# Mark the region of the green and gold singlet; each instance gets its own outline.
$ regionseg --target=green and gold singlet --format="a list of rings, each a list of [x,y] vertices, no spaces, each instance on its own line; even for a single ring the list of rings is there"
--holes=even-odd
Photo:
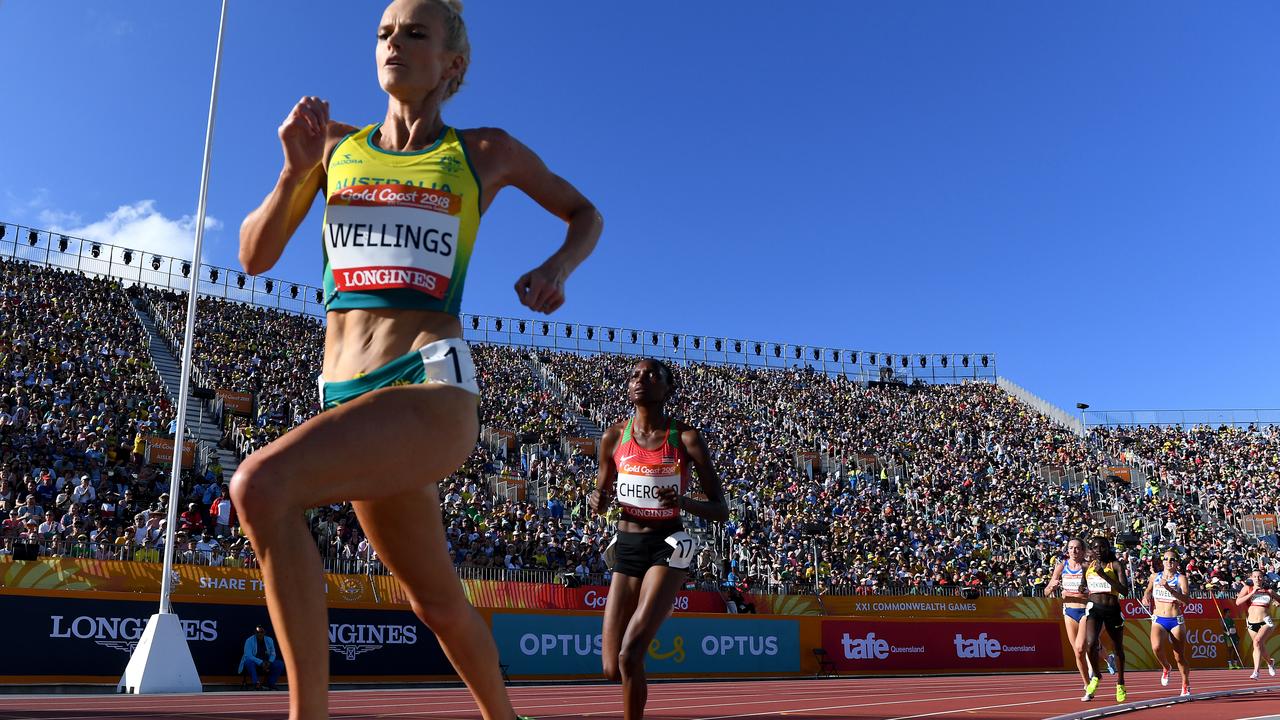
[[[323,241],[325,256],[323,281],[325,309],[408,308],[459,314],[465,278],[480,220],[480,183],[457,131],[447,125],[432,146],[418,152],[397,152],[379,149],[374,138],[381,125],[376,123],[346,136],[334,149],[328,165]]]

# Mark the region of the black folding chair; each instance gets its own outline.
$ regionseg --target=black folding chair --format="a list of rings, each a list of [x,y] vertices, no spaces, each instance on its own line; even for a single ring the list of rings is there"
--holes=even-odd
[[[835,665],[829,658],[827,651],[823,648],[813,648],[812,652],[818,664],[818,670],[814,677],[821,677],[824,675],[832,677],[837,675]]]

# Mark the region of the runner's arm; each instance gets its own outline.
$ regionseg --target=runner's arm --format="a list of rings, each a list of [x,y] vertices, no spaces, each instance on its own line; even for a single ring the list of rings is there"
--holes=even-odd
[[[568,277],[593,251],[603,228],[603,218],[594,205],[568,181],[550,171],[540,157],[505,131],[491,127],[465,131],[464,138],[473,152],[482,186],[481,208],[486,208],[501,188],[508,186],[516,187],[549,212],[568,223],[565,239],[560,248],[537,267],[521,276],[514,288],[522,304],[537,312],[551,313],[564,303],[564,284]]]
[[[612,502],[614,485],[617,475],[617,471],[613,456],[621,433],[615,425],[606,430],[601,439],[598,456],[599,466],[596,487],[588,496],[588,503],[590,511],[603,516]]]
[[[1109,564],[1115,569],[1116,577],[1114,581],[1108,576],[1103,573],[1098,573],[1112,588],[1116,592],[1121,595],[1126,594],[1129,590],[1129,584],[1126,570],[1120,562],[1115,561]]]
[[[246,217],[241,226],[239,260],[247,273],[257,275],[270,269],[279,259],[287,243],[308,213],[317,194],[323,189],[326,175],[324,161],[340,141],[356,128],[343,124],[328,121],[328,104],[316,98],[301,99],[278,129],[285,158],[283,167],[274,186],[260,205]]]
[[[1176,586],[1166,586],[1170,593],[1178,602],[1185,605],[1191,600],[1189,593],[1189,583],[1185,574],[1180,577]]]
[[[1057,561],[1049,583],[1046,586],[1044,590],[1044,595],[1047,597],[1051,596],[1053,591],[1060,585],[1062,572],[1064,565],[1063,561]]]
[[[708,500],[702,501],[683,495],[676,497],[676,503],[681,509],[699,517],[717,522],[725,522],[728,518],[728,508],[723,495],[723,489],[710,458],[710,454],[699,429],[688,427],[680,433],[682,445],[697,471],[702,489]]]
[[[1235,604],[1237,608],[1246,606],[1254,593],[1256,592],[1256,585],[1254,586],[1243,586],[1241,590],[1238,594],[1235,600]]]

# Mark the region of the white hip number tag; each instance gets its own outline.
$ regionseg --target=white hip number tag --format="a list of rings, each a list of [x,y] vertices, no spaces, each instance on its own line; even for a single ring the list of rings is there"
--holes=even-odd
[[[688,569],[697,550],[697,541],[686,532],[682,530],[672,534],[665,538],[665,542],[675,550],[670,557],[668,563],[669,567],[677,569]]]

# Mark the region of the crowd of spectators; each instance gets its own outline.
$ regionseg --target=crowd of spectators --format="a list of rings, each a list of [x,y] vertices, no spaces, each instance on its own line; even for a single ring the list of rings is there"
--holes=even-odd
[[[138,514],[147,526],[158,486],[168,484],[154,469],[141,466],[142,436],[164,431],[171,416],[170,403],[148,353],[146,336],[123,289],[116,281],[20,262],[0,260],[0,445],[0,537],[10,549],[15,543],[45,546],[85,544],[109,535],[113,542],[128,531],[138,535]]]
[[[726,576],[789,586],[816,586],[859,592],[933,592],[961,587],[1031,594],[1043,588],[1068,536],[1132,533],[1137,546],[1122,554],[1138,568],[1169,544],[1187,553],[1192,581],[1208,585],[1211,576],[1237,577],[1261,563],[1274,573],[1277,557],[1273,549],[1241,534],[1221,507],[1276,512],[1276,430],[1228,428],[1100,430],[1084,440],[989,383],[933,386],[856,382],[806,369],[785,370],[692,364],[681,367],[674,412],[705,431],[731,499],[732,514],[719,541]],[[621,383],[634,359],[613,355],[581,356],[543,351],[539,358],[568,388],[579,409],[605,426],[628,414]],[[1102,482],[1120,459],[1146,467],[1153,480],[1140,485]],[[1047,480],[1046,468],[1074,468],[1099,479],[1083,489]],[[1155,438],[1146,443],[1126,442],[1129,452],[1117,452],[1108,434]]]
[[[725,488],[732,512],[724,526],[702,528],[710,548],[700,556],[697,574],[731,584],[854,592],[947,592],[959,588],[1031,594],[1042,588],[1068,536],[1132,533],[1135,568],[1170,544],[1183,550],[1194,585],[1205,588],[1239,577],[1252,567],[1278,570],[1275,550],[1238,530],[1242,515],[1276,512],[1280,462],[1280,431],[1273,427],[1100,427],[1081,439],[988,382],[934,386],[857,382],[804,368],[780,369],[680,363],[672,413],[703,430]],[[148,310],[171,343],[180,338],[186,303],[183,293],[122,288],[117,282],[9,261],[0,265],[0,380],[0,534],[7,543],[36,543],[47,553],[106,558],[158,558],[169,485],[163,469],[143,462],[141,436],[172,429],[172,413],[132,303]],[[473,353],[482,390],[482,425],[489,431],[468,463],[439,485],[449,548],[456,565],[504,574],[533,570],[595,577],[607,571],[601,557],[612,532],[609,520],[586,513],[585,498],[595,485],[596,458],[568,441],[584,416],[603,428],[630,414],[622,384],[635,358],[474,344]],[[247,455],[319,411],[316,393],[324,328],[315,318],[220,300],[202,299],[193,352],[200,384],[254,395],[250,416],[224,415],[224,447]],[[226,478],[215,465],[192,473],[182,485],[177,550],[181,561],[250,566],[254,558],[226,492]],[[331,569],[360,570],[376,567],[376,557],[350,504],[313,509],[311,528]],[[1113,477],[1116,465],[1132,469],[1133,478]],[[1064,471],[1087,482],[1058,482]]]

